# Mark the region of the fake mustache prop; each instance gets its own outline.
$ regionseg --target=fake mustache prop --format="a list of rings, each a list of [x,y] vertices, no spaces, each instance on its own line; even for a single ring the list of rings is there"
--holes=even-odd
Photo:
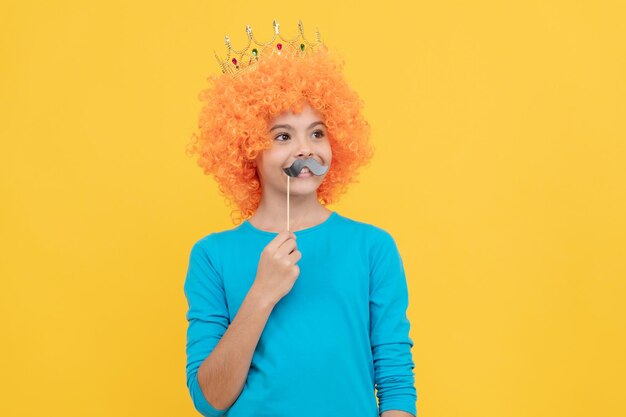
[[[287,231],[289,231],[289,223],[290,225],[289,216],[290,218],[289,211],[290,177],[298,177],[304,167],[307,167],[313,175],[320,176],[326,173],[329,169],[330,165],[325,166],[318,163],[315,159],[311,158],[305,159],[297,159],[293,162],[291,166],[287,168],[283,168],[283,170],[287,175]]]
[[[301,171],[304,167],[308,167],[313,174],[318,176],[322,175],[327,172],[329,166],[324,166],[319,164],[315,159],[311,158],[303,159],[297,159],[293,162],[291,166],[287,168],[283,168],[284,171],[288,176],[297,177]]]

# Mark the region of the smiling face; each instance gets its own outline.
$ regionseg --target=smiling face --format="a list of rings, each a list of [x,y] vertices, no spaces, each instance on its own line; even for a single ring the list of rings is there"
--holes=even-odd
[[[302,112],[298,114],[287,112],[280,115],[270,122],[268,129],[268,134],[272,141],[272,147],[262,152],[256,159],[257,171],[265,195],[286,194],[287,190],[287,174],[282,170],[291,166],[296,159],[313,158],[322,165],[329,166],[333,157],[326,127],[320,115],[309,106],[305,105]],[[314,194],[327,173],[319,176],[301,173],[300,177],[290,177],[290,196]]]

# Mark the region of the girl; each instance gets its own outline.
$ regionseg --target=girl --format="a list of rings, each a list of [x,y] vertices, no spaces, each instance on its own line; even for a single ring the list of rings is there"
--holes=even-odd
[[[325,207],[339,197],[373,155],[369,126],[362,114],[362,102],[341,74],[343,66],[320,41],[308,43],[299,24],[299,36],[290,40],[283,38],[275,21],[275,38],[265,43],[257,42],[248,26],[249,45],[232,58],[229,40],[227,61],[220,61],[222,74],[209,77],[210,87],[199,95],[205,103],[200,116],[199,134],[194,134],[188,148],[206,174],[213,175],[223,195],[238,208],[231,213],[235,228],[208,234],[193,244],[184,289],[188,304],[186,382],[196,409],[204,416],[256,417],[371,416],[396,417],[417,415],[409,320],[406,316],[408,293],[402,261],[392,235],[378,227],[346,217]],[[284,170],[300,159],[329,168],[319,176],[304,169],[290,179]]]

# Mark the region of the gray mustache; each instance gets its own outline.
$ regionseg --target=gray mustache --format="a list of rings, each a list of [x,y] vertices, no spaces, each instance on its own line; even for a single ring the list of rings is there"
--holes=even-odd
[[[297,177],[301,171],[304,167],[308,167],[313,174],[317,176],[322,175],[328,171],[329,166],[324,166],[318,163],[315,159],[311,158],[305,159],[297,159],[293,162],[291,166],[287,168],[283,168],[283,171],[288,175],[292,177]]]

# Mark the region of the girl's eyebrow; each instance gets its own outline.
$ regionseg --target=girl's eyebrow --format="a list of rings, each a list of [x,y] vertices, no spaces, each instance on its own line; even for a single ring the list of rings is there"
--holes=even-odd
[[[293,130],[293,128],[292,126],[287,124],[282,124],[284,125],[276,125],[274,126],[269,130],[270,132],[275,129],[282,128]],[[326,125],[321,121],[315,121],[317,122],[313,122],[307,129],[311,129],[313,127],[318,124],[321,124],[325,126],[326,128]]]

